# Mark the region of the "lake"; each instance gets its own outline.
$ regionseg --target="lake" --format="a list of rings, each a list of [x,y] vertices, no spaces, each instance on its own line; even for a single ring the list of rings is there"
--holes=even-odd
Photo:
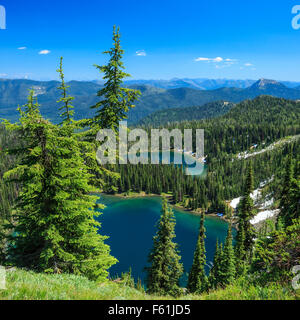
[[[161,214],[161,205],[162,201],[160,197],[146,197],[126,199],[105,195],[101,195],[99,201],[107,206],[98,220],[102,225],[100,234],[111,237],[105,241],[111,248],[111,254],[120,261],[110,269],[110,273],[111,277],[115,277],[120,276],[122,272],[127,272],[131,266],[135,280],[140,279],[144,282],[145,276],[144,267],[148,265],[147,260],[148,255],[152,247],[153,240],[156,230],[155,226],[159,219]],[[179,248],[184,266],[185,272],[189,271],[192,264],[194,251],[198,235],[200,221],[200,217],[174,208],[176,220],[176,236],[175,240],[179,244]],[[228,227],[226,222],[216,217],[207,216],[205,224],[207,233],[206,244],[207,263],[212,262],[217,238],[221,241],[225,240]],[[182,278],[182,282],[186,281],[187,274]]]
[[[184,170],[187,175],[197,176],[203,178],[207,175],[207,167],[205,163],[201,162],[201,160],[197,159],[190,154],[182,152],[174,151],[160,151],[156,152],[139,152],[139,156],[147,161],[152,163],[167,164],[178,166],[183,166]],[[136,156],[136,154],[129,153],[128,155],[130,163],[134,163],[130,160],[132,156]]]

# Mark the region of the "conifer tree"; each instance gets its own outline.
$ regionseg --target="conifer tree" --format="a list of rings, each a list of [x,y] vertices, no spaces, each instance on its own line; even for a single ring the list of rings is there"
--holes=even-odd
[[[217,280],[216,278],[217,270],[217,266],[219,258],[219,242],[217,238],[215,249],[215,252],[214,257],[211,268],[209,274],[208,281],[210,290],[211,289],[215,289],[216,287]]]
[[[235,254],[233,244],[232,229],[232,225],[230,222],[227,235],[224,246],[223,257],[222,268],[223,266],[224,279],[223,284],[226,285],[233,283],[236,273],[236,269]]]
[[[245,188],[244,195],[241,201],[241,205],[240,207],[238,219],[237,246],[243,245],[243,249],[237,247],[236,251],[241,251],[245,250],[248,259],[252,259],[253,247],[254,243],[255,231],[250,221],[254,215],[254,205],[253,201],[251,197],[251,192],[252,194],[254,188],[253,177],[253,171],[252,164],[253,163],[249,162],[247,173]],[[243,244],[241,241],[242,237],[243,239]],[[244,232],[243,236],[240,233]]]
[[[199,234],[197,243],[196,248],[194,254],[194,258],[192,266],[189,275],[187,288],[190,293],[200,294],[204,292],[208,289],[208,280],[205,271],[206,260],[205,239],[205,225],[204,227],[205,216],[202,212],[201,218]]]
[[[70,130],[68,122],[63,122],[62,126],[57,126],[44,119],[40,113],[38,104],[34,99],[34,92],[31,91],[23,112],[20,108],[20,119],[18,124],[5,123],[8,129],[18,132],[22,139],[22,146],[13,153],[21,152],[21,160],[14,168],[5,174],[5,178],[16,180],[21,188],[13,217],[13,224],[8,227],[14,231],[9,237],[11,245],[8,249],[7,255],[12,263],[18,266],[51,273],[71,273],[80,274],[95,280],[104,281],[108,275],[107,269],[117,261],[109,255],[110,248],[103,242],[107,237],[98,234],[99,223],[94,220],[95,213],[96,197],[89,195],[92,190],[89,184],[90,176],[81,155],[81,145]]]
[[[222,271],[223,263],[223,246],[221,242],[219,245],[218,239],[216,243],[216,248],[212,268],[211,268],[208,280],[209,282],[209,287],[212,289],[216,289],[220,287],[222,285],[223,281],[223,269]]]
[[[282,222],[283,227],[285,228],[293,224],[293,219],[299,218],[300,214],[300,206],[299,202],[300,196],[300,183],[299,185],[300,178],[296,169],[295,171],[291,155],[289,155],[287,161],[281,194],[280,205],[280,214],[278,218],[277,229]]]
[[[91,107],[95,112],[94,118],[85,121],[81,121],[81,125],[85,128],[90,128],[83,133],[84,140],[93,143],[85,145],[85,162],[89,167],[93,177],[90,182],[98,189],[113,193],[117,191],[116,185],[121,176],[113,171],[107,169],[99,163],[95,155],[100,144],[95,138],[100,129],[112,129],[117,133],[119,125],[119,121],[126,119],[129,110],[134,107],[133,102],[137,100],[140,94],[140,91],[122,87],[124,78],[131,76],[130,74],[123,72],[124,66],[122,59],[124,51],[121,47],[120,40],[120,35],[119,28],[113,27],[113,46],[110,50],[103,52],[110,56],[108,64],[103,66],[95,65],[98,70],[104,74],[103,78],[105,81],[103,88],[96,93],[101,100]],[[105,183],[105,179],[109,179],[111,183]]]
[[[67,89],[71,86],[67,86],[65,82],[65,78],[63,70],[63,57],[61,57],[60,60],[60,65],[58,70],[57,68],[57,72],[58,72],[60,76],[61,82],[60,86],[58,88],[61,92],[61,98],[56,102],[60,103],[63,102],[63,106],[59,108],[59,111],[64,111],[60,114],[63,120],[63,124],[65,121],[68,125],[73,120],[74,112],[74,107],[70,104],[74,99],[75,98],[69,95],[68,94]]]
[[[147,284],[148,292],[152,294],[167,295],[176,296],[180,294],[179,280],[183,272],[183,267],[181,263],[177,245],[174,241],[175,235],[175,219],[173,211],[169,208],[166,197],[165,199],[164,197],[162,207],[162,214],[158,225],[158,229],[154,239],[153,249],[150,253],[149,258],[150,267],[146,267],[147,273]]]
[[[92,120],[91,126],[96,133],[101,129],[109,129],[111,128],[116,130],[120,121],[127,118],[127,113],[129,109],[134,107],[133,102],[140,96],[140,91],[122,87],[124,77],[125,78],[130,77],[130,74],[123,72],[124,66],[122,58],[124,51],[121,47],[120,40],[120,34],[119,29],[114,25],[113,32],[113,46],[109,51],[105,51],[104,54],[108,54],[110,57],[109,63],[103,66],[95,65],[96,68],[102,73],[104,73],[103,79],[106,81],[103,88],[98,92],[98,96],[102,99],[91,108],[97,112]]]
[[[239,227],[236,238],[235,254],[236,262],[236,276],[239,277],[243,277],[246,273],[248,264],[247,261],[247,256],[245,248],[245,236],[244,227],[242,223]]]

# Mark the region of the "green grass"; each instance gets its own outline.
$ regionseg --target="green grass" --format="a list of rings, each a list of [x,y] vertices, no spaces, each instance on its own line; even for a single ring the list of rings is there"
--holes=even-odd
[[[6,290],[0,290],[0,300],[156,300],[173,299],[170,297],[160,297],[149,295],[120,283],[108,281],[102,284],[98,284],[83,277],[79,276],[63,274],[59,275],[38,274],[30,271],[18,270],[7,272],[6,286]],[[194,295],[187,295],[179,298],[185,300],[280,300],[292,300],[297,299],[296,293],[275,285],[271,287],[259,288],[251,286],[234,285],[222,290],[222,289],[206,294],[200,296]]]
[[[231,285],[224,289],[220,289],[206,294],[201,295],[201,300],[296,300],[300,298],[299,293],[294,292],[291,288],[282,288],[280,285],[274,284],[267,287],[259,287],[247,284],[243,285],[241,284],[237,285]],[[197,299],[197,297],[194,298]]]

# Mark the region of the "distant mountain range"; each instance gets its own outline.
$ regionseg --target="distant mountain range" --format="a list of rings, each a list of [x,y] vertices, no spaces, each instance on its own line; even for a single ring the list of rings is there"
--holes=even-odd
[[[275,97],[296,100],[300,100],[300,90],[286,87],[285,85],[272,80],[261,79],[245,89],[237,88],[222,88],[214,90],[198,90],[187,88],[170,89],[159,93],[144,94],[134,110],[130,111],[130,119],[135,122],[156,111],[171,108],[178,108],[198,106],[198,107],[211,102],[220,101],[225,101],[235,103],[237,103],[247,99],[252,99],[261,95],[270,95]]]
[[[251,99],[261,95],[269,95],[277,97],[295,100],[300,100],[300,86],[293,88],[288,87],[284,84],[277,81],[262,79],[245,88],[235,87],[224,87],[212,90],[207,90],[190,88],[186,86],[172,89],[159,88],[153,84],[146,83],[134,84],[126,81],[126,85],[132,88],[139,89],[142,93],[140,100],[136,103],[136,107],[129,112],[129,122],[136,123],[150,114],[159,110],[174,108],[182,108],[195,106],[199,107],[211,102],[222,101],[236,103],[247,99]],[[41,110],[44,115],[54,121],[58,121],[57,108],[57,101],[59,98],[59,94],[57,90],[59,83],[55,81],[50,81],[46,82],[29,80],[14,80],[0,79],[0,118],[8,118],[12,120],[16,120],[18,116],[16,109],[20,105],[25,105],[29,89],[33,88],[41,105]],[[93,116],[93,111],[89,108],[96,103],[99,99],[96,94],[102,85],[95,82],[72,81],[67,84],[70,85],[70,94],[75,97],[74,104],[76,108],[76,119]],[[220,80],[210,80],[211,84]],[[181,81],[188,82],[178,79],[177,85]]]
[[[213,90],[221,88],[239,88],[244,89],[249,87],[254,84],[258,80],[242,80],[220,79],[212,79],[204,78],[194,79],[184,78],[182,79],[176,78],[169,80],[133,80],[125,81],[125,84],[130,86],[133,85],[148,85],[153,86],[159,88],[165,89],[188,88],[202,90]],[[290,88],[300,87],[300,82],[282,81],[278,81],[281,83]],[[103,82],[96,81],[96,83],[103,84]]]

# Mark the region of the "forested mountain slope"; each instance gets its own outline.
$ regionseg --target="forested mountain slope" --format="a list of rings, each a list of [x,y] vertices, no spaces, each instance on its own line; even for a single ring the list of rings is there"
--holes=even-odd
[[[143,190],[149,193],[171,192],[175,203],[179,203],[189,208],[196,209],[209,207],[211,212],[221,212],[225,210],[225,202],[242,195],[245,181],[247,164],[252,161],[255,174],[255,189],[259,186],[261,182],[266,181],[273,177],[270,192],[274,193],[274,198],[279,197],[282,175],[288,154],[292,154],[295,159],[300,155],[299,149],[300,145],[299,139],[291,139],[291,143],[281,144],[276,148],[272,149],[253,157],[237,159],[237,155],[245,150],[249,152],[261,150],[284,137],[300,135],[300,102],[265,96],[261,96],[253,100],[247,100],[234,106],[227,114],[217,118],[197,121],[187,121],[172,123],[165,126],[169,129],[204,129],[205,135],[205,155],[207,155],[207,176],[203,179],[195,179],[186,176],[182,170],[167,165],[155,166],[144,165],[134,166],[119,166],[118,169],[121,173],[121,180],[118,187],[121,192],[131,190],[139,192]]]
[[[233,103],[222,101],[217,101],[206,104],[202,106],[198,106],[182,108],[173,108],[165,110],[161,110],[153,113],[139,121],[139,125],[149,125],[158,126],[169,123],[176,122],[198,120],[204,119],[213,118],[226,114],[234,105]]]
[[[300,99],[300,90],[289,88],[282,84],[275,81],[262,79],[247,88],[230,88],[226,87],[213,90],[202,90],[186,87],[171,89],[166,89],[154,87],[147,84],[130,84],[130,88],[136,89],[140,90],[142,94],[139,101],[136,102],[136,107],[129,112],[128,116],[131,123],[136,123],[141,119],[156,111],[173,108],[182,108],[196,106],[201,106],[208,103],[218,101],[226,101],[236,103],[240,102],[246,99],[252,99],[260,95],[268,95],[295,100]],[[24,80],[1,80],[0,81],[0,118],[7,118],[15,121],[17,117],[16,107],[25,104],[29,89],[33,88],[41,106],[42,113],[48,118],[57,122],[59,118],[55,107],[58,93],[57,88],[59,83],[55,81],[44,82],[40,81]],[[97,92],[103,87],[99,84],[94,82],[71,81],[67,84],[70,86],[70,94],[75,97],[74,104],[77,105],[75,119],[81,119],[90,117],[94,114],[90,107],[98,101]]]

